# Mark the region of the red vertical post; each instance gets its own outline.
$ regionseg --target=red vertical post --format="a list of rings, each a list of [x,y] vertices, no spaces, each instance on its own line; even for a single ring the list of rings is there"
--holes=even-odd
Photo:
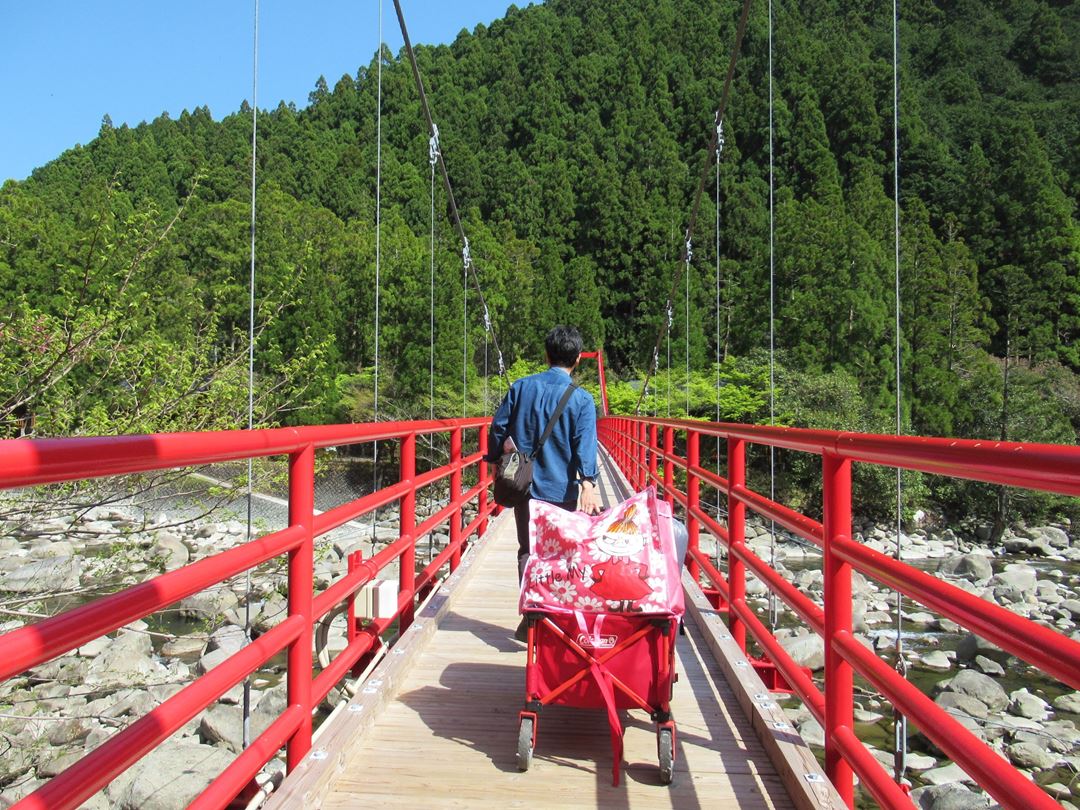
[[[634,437],[637,443],[634,449],[634,490],[638,492],[642,491],[647,486],[646,482],[645,467],[645,446],[646,438],[644,422],[634,421]]]
[[[848,807],[854,807],[853,771],[832,741],[839,728],[853,729],[853,675],[851,666],[837,652],[834,640],[838,634],[852,634],[851,567],[833,552],[834,542],[839,539],[849,539],[851,535],[851,461],[829,454],[823,454],[824,600],[825,624],[825,769],[827,775]]]
[[[745,604],[746,589],[745,576],[745,563],[735,554],[736,549],[741,550],[745,544],[745,505],[734,497],[735,489],[745,487],[745,442],[740,439],[728,438],[728,576],[730,601],[733,605],[739,603]],[[746,651],[746,625],[738,619],[736,613],[733,609],[729,614],[729,624],[733,637],[742,650]]]
[[[658,457],[657,453],[658,447],[658,429],[656,424],[649,424],[648,428],[649,456],[649,464],[648,468],[649,472],[648,481],[648,485],[653,485],[656,483],[658,467]]]
[[[410,434],[401,438],[399,467],[400,473],[400,481],[409,483],[409,487],[400,499],[399,537],[409,537],[409,543],[399,559],[399,596],[408,596],[407,606],[401,611],[399,623],[399,632],[404,632],[412,622],[415,608],[415,565],[416,539],[414,535],[416,494],[415,489],[412,485],[415,478],[415,462],[416,440],[415,434]]]
[[[700,523],[694,512],[700,505],[700,480],[692,468],[700,466],[700,434],[696,431],[688,430],[686,439],[687,445],[687,499],[686,522],[688,534],[688,551],[695,551],[699,550]],[[696,562],[689,562],[689,571],[695,582],[700,582],[700,565]],[[680,561],[680,567],[687,564],[685,559]]]
[[[356,638],[357,634],[356,605],[355,606],[356,594],[354,591],[349,597],[347,601],[347,639],[350,644]],[[347,558],[347,570],[350,575],[355,572],[363,558],[363,554],[362,550],[358,550],[349,554]]]
[[[451,471],[449,489],[449,499],[454,506],[454,510],[450,518],[449,529],[449,541],[452,551],[450,561],[450,570],[454,571],[458,567],[461,557],[461,548],[457,545],[461,542],[462,526],[462,511],[461,496],[462,474],[461,468],[462,448],[462,428],[456,428],[450,432],[450,457]]]
[[[488,462],[481,460],[478,466],[479,482],[482,486],[478,501],[478,511],[482,514],[486,514],[488,506],[489,492],[487,487],[488,479]],[[478,429],[479,439],[479,450],[482,460],[488,453],[488,431],[485,426]],[[480,521],[478,528],[478,537],[485,534],[488,522],[486,517]]]
[[[674,449],[674,432],[673,428],[669,426],[665,426],[663,430],[663,448],[665,456],[663,464],[664,498],[671,507],[674,508],[674,497],[673,493],[674,485],[674,466],[671,459]]]
[[[287,742],[287,768],[290,773],[300,765],[311,747],[312,728],[311,705],[313,629],[313,563],[314,539],[313,535],[314,485],[314,447],[309,445],[289,456],[289,524],[303,527],[303,538],[299,546],[289,553],[288,566],[288,611],[290,617],[301,616],[303,620],[300,635],[288,646],[287,661],[287,698],[289,705],[300,705],[303,710],[300,725]]]

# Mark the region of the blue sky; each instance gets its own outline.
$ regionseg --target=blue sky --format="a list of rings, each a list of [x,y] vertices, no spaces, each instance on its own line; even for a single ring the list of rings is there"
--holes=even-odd
[[[252,93],[254,0],[186,0],[180,3],[144,0],[58,0],[43,2],[8,0],[0,8],[0,84],[5,114],[0,117],[0,183],[9,178],[21,179],[68,148],[94,139],[106,112],[116,126],[151,120],[166,111],[175,118],[183,110],[206,104],[216,121],[239,107]],[[371,59],[378,39],[379,0],[259,0],[259,108],[273,108],[282,99],[304,107],[318,77],[324,75],[331,87],[344,74],[355,75],[357,68]],[[502,17],[511,0],[400,0],[413,44],[451,42],[462,29]],[[384,39],[396,54],[402,43],[392,0],[382,0]]]

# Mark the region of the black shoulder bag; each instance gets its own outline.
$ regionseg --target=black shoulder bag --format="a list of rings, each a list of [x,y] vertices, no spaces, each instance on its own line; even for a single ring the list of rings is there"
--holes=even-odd
[[[517,449],[503,453],[498,462],[494,482],[494,501],[502,507],[513,507],[525,502],[529,498],[533,474],[533,462],[553,430],[556,423],[564,410],[573,391],[577,387],[575,383],[569,384],[531,455],[526,454]]]

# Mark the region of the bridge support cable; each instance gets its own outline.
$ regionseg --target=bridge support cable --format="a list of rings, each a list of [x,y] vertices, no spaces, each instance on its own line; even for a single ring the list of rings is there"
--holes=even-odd
[[[374,336],[373,414],[373,421],[377,423],[379,419],[380,329],[381,279],[381,155],[382,147],[381,128],[382,106],[382,66],[384,55],[383,14],[383,1],[379,0],[379,30],[377,60],[376,156],[375,269],[374,309],[375,313]],[[372,444],[372,493],[380,490],[378,468],[379,444],[376,439]],[[376,542],[378,511],[372,511],[371,525],[371,540],[373,547]]]
[[[894,212],[894,346],[896,435],[900,436],[902,432],[901,343],[900,230],[899,90],[899,15],[898,0],[892,0],[892,42],[893,136]],[[902,785],[906,774],[907,717],[894,707],[894,780]],[[896,638],[895,642],[896,668],[900,675],[907,678],[907,664],[903,654],[902,627],[902,593],[897,590],[895,603],[896,617]],[[901,559],[902,517],[902,470],[896,467],[896,529],[895,558],[899,563]]]
[[[718,424],[721,420],[720,400],[721,380],[721,248],[720,230],[721,226],[720,209],[721,204],[720,191],[720,164],[724,142],[723,125],[721,121],[716,124],[715,209],[715,346],[716,378],[715,386],[716,400],[715,419]],[[721,459],[721,437],[716,435],[716,472],[718,477],[722,476]],[[716,514],[718,522],[721,514],[723,492],[720,487],[716,487]],[[718,537],[715,546],[715,566],[720,569],[720,543]]]
[[[677,268],[664,308],[670,313],[674,297],[680,286],[682,269],[687,262],[686,252],[690,247],[705,185],[711,166],[717,140],[717,131],[714,127],[706,153],[683,242],[683,253]],[[722,123],[728,100],[739,53],[746,28],[749,11],[752,0],[744,0],[741,13],[725,79],[720,103],[714,115],[714,124]],[[658,352],[664,338],[665,332],[670,329],[670,315],[668,321],[661,324],[654,345],[654,354]],[[647,375],[635,408],[635,413],[640,413],[641,405],[650,375]],[[396,6],[400,0],[394,0]]]
[[[775,427],[775,220],[774,197],[775,180],[774,173],[774,93],[773,70],[773,36],[774,32],[773,3],[769,0],[768,5],[768,115],[769,249],[769,425]],[[778,604],[776,592],[770,588],[769,601],[769,612],[770,630],[775,634],[778,623]],[[776,503],[775,470],[775,446],[769,446],[770,500]],[[770,518],[770,566],[776,571],[776,521]]]
[[[254,344],[256,251],[255,238],[256,233],[257,145],[258,35],[259,9],[259,0],[255,0],[253,26],[253,78],[252,103],[250,227],[249,312],[248,337],[248,400],[247,427],[249,431],[254,429],[253,412],[254,392]],[[244,679],[242,691],[242,748],[247,749],[250,744],[251,689],[251,675]],[[253,498],[253,460],[249,457],[246,463],[247,484],[246,501],[246,523],[245,542],[250,543],[254,539],[252,530],[253,522],[252,508]],[[251,602],[252,582],[251,569],[247,568],[245,579],[244,631],[246,644],[252,643]]]
[[[430,300],[429,329],[430,339],[429,362],[429,419],[434,421],[434,414],[435,388],[434,384],[435,358],[435,170],[439,148],[438,132],[437,127],[429,140],[430,187]]]
[[[471,279],[484,312],[488,313],[488,308],[476,269],[471,257],[469,243],[462,224],[445,161],[444,151],[440,148],[435,155],[443,181],[451,216],[463,246],[462,252],[465,276]],[[438,137],[438,129],[433,119],[422,79],[408,32],[402,9],[400,0],[394,0],[395,10],[427,125],[429,136]],[[488,325],[486,327],[496,354],[500,375],[509,388],[509,383],[503,354],[494,329]]]

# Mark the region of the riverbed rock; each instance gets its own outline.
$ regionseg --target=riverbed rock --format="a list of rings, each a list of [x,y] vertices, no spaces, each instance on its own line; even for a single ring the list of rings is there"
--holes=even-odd
[[[997,662],[1003,666],[1007,665],[1012,656],[992,643],[972,633],[968,633],[958,642],[956,651],[958,660],[964,662],[970,662],[980,655]]]
[[[1014,588],[1023,593],[1035,593],[1038,579],[1036,568],[1020,563],[1011,563],[1006,565],[1004,570],[994,575],[989,582],[990,586],[1002,586]]]
[[[939,671],[944,672],[952,669],[952,663],[944,652],[940,650],[933,650],[921,656],[917,660],[917,665],[921,668],[934,671]]]
[[[234,755],[227,750],[186,740],[173,741],[169,740],[158,747],[120,776],[106,789],[117,810],[170,810],[186,806],[203,791],[210,781],[232,762]]]
[[[228,588],[224,586],[217,586],[192,595],[179,602],[179,615],[184,618],[207,619],[212,620],[238,605],[238,600],[235,594]]]
[[[977,655],[974,660],[974,664],[979,671],[989,676],[1002,676],[1005,672],[1004,668],[997,662],[982,655]]]
[[[951,762],[943,766],[924,771],[920,776],[926,782],[933,785],[943,785],[951,783],[962,783],[974,784],[974,780],[956,764]]]
[[[984,794],[975,792],[958,782],[948,782],[940,785],[931,785],[913,790],[910,797],[915,805],[922,810],[984,810],[990,806],[989,800]]]
[[[1063,529],[1053,526],[1043,526],[1039,527],[1024,528],[1019,530],[1019,534],[1027,537],[1035,541],[1041,542],[1054,549],[1067,549],[1070,545],[1070,540],[1069,536]]]
[[[1056,762],[1056,757],[1037,745],[1030,742],[1020,742],[1008,745],[1005,750],[1010,761],[1018,767],[1033,770],[1045,770],[1053,767]]]
[[[174,658],[182,660],[193,661],[201,657],[206,647],[207,639],[202,633],[185,636],[180,636],[165,643],[160,650],[160,655],[164,658]]]
[[[0,577],[0,591],[28,594],[35,594],[78,589],[82,568],[82,558],[77,556],[47,558],[24,563]]]
[[[798,666],[808,667],[816,671],[824,668],[825,660],[824,641],[815,632],[811,634],[784,639],[781,643],[782,645]]]
[[[972,582],[982,584],[988,582],[994,574],[990,560],[985,554],[974,552],[949,557],[943,560],[939,568],[939,573],[948,576],[962,578]]]
[[[1076,714],[1080,714],[1080,691],[1061,695],[1054,699],[1053,704],[1054,710]]]
[[[985,704],[991,712],[996,712],[1005,708],[1009,702],[1009,698],[1002,687],[993,679],[977,671],[968,669],[960,671],[947,685],[946,690],[970,696]]]
[[[1044,720],[1050,717],[1049,705],[1046,701],[1039,697],[1030,693],[1027,689],[1019,689],[1010,694],[1009,712],[1018,716],[1035,720]]]
[[[981,701],[969,695],[951,691],[944,691],[935,697],[935,703],[942,708],[954,714],[962,713],[977,719],[986,719],[989,714],[987,706]]]
[[[217,629],[210,636],[208,641],[207,650],[223,650],[230,654],[238,652],[248,643],[243,627],[229,624]]]
[[[151,640],[148,634],[122,630],[117,637],[111,641],[106,649],[90,663],[86,677],[87,683],[97,685],[106,684],[123,685],[144,684],[150,682],[164,680],[168,674],[168,669],[153,657]]]

